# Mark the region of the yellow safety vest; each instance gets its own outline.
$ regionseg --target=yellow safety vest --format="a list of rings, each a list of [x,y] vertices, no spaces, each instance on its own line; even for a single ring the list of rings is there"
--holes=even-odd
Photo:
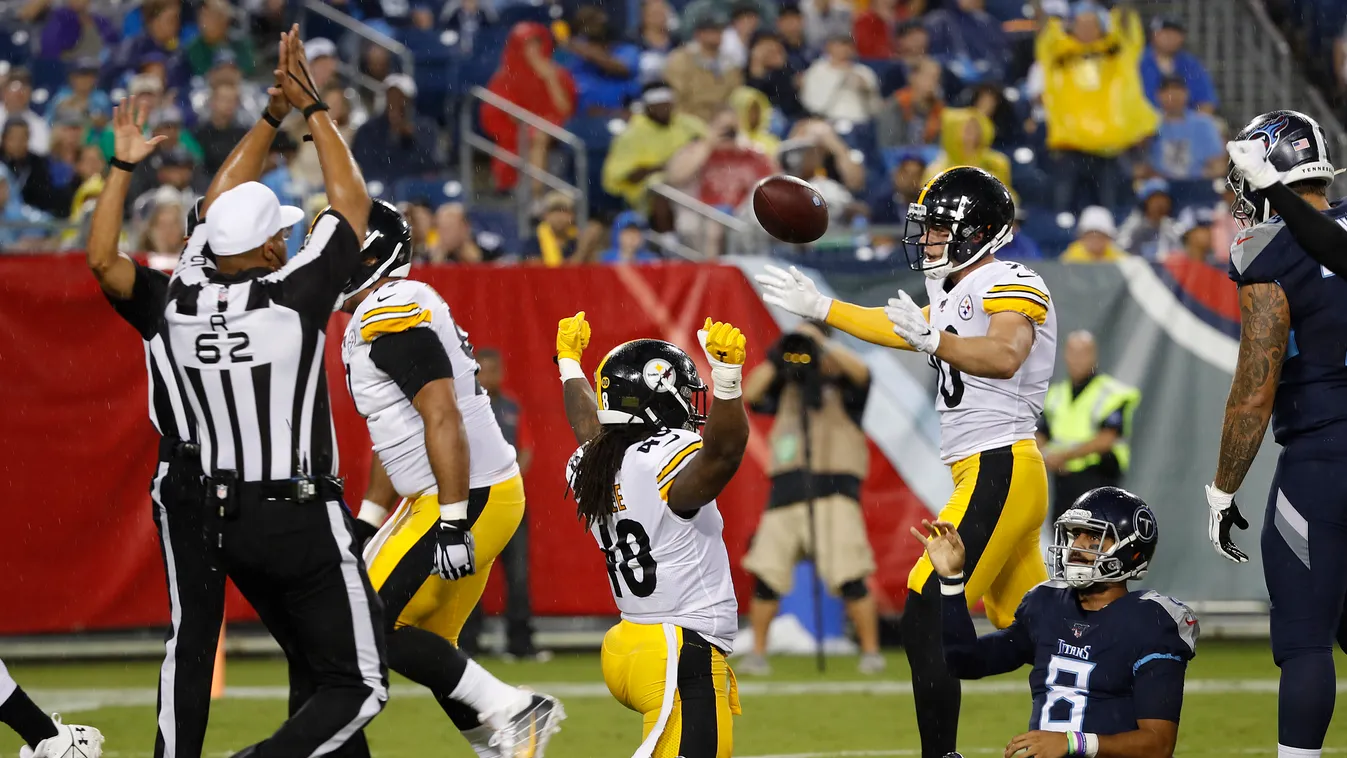
[[[1044,413],[1050,432],[1050,448],[1066,448],[1087,442],[1097,435],[1101,423],[1121,408],[1124,417],[1122,434],[1112,450],[1122,471],[1127,471],[1130,461],[1130,449],[1126,440],[1130,432],[1132,414],[1141,396],[1140,391],[1104,374],[1097,374],[1078,396],[1072,397],[1072,382],[1068,379],[1052,384],[1045,397]],[[1065,465],[1065,472],[1076,473],[1099,464],[1102,457],[1098,452],[1069,460]]]

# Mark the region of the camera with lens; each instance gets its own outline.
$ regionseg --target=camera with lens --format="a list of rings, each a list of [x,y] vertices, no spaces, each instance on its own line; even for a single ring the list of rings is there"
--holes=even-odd
[[[797,332],[788,332],[779,339],[773,350],[773,356],[782,375],[788,382],[807,383],[817,378],[819,371],[820,347],[816,341],[808,335]]]

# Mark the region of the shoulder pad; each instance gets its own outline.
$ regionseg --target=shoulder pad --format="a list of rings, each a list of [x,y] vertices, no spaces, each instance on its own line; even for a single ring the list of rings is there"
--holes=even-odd
[[[1158,605],[1173,622],[1180,638],[1190,651],[1195,652],[1196,643],[1200,632],[1197,615],[1190,607],[1175,599],[1152,590],[1144,593],[1141,599]]]
[[[677,476],[691,461],[704,445],[701,436],[693,432],[680,429],[667,429],[630,448],[631,463],[651,473],[662,497],[667,498],[668,491]]]
[[[1244,230],[1236,235],[1231,245],[1230,255],[1231,263],[1237,273],[1244,274],[1258,257],[1281,232],[1285,227],[1284,223],[1279,220],[1271,220]]]
[[[982,307],[989,315],[1001,312],[1016,312],[1026,316],[1037,324],[1045,323],[1051,300],[1046,284],[1037,273],[1020,264],[1008,263],[986,278],[987,289],[982,293]]]
[[[409,280],[398,280],[386,283],[369,294],[354,314],[353,319],[357,321],[362,339],[371,341],[380,335],[404,331],[432,321],[431,302],[426,296],[424,283]]]

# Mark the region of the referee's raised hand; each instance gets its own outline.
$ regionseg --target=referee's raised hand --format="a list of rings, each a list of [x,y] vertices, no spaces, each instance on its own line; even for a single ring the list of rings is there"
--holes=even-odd
[[[114,145],[114,158],[130,164],[135,164],[152,154],[159,144],[166,140],[168,136],[160,135],[146,139],[144,129],[148,115],[145,108],[125,99],[114,108],[113,119]]]
[[[300,36],[297,23],[291,30],[282,34],[278,48],[278,68],[274,71],[277,86],[281,88],[291,105],[302,111],[306,111],[315,105],[321,105],[321,97],[317,87],[312,78]]]

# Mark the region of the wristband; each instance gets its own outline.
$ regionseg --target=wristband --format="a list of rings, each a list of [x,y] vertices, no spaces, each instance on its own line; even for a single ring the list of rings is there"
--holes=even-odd
[[[367,499],[362,501],[361,507],[357,518],[376,527],[381,527],[387,515],[387,510],[380,505]]]
[[[720,400],[733,400],[742,397],[742,366],[729,364],[713,364],[711,374],[713,389],[713,396]]]
[[[941,594],[945,596],[954,596],[962,594],[965,589],[965,574],[961,572],[956,575],[947,577],[937,575],[940,584]]]
[[[109,162],[111,167],[125,171],[129,173],[134,171],[139,163],[129,162],[113,156]]]
[[[269,124],[273,128],[278,129],[281,127],[282,121],[271,114],[268,109],[264,109],[262,113],[262,120]]]
[[[1093,733],[1085,733],[1083,736],[1084,740],[1083,755],[1087,758],[1096,758],[1099,751],[1099,738],[1097,734]]]
[[[468,500],[462,500],[457,502],[449,504],[440,503],[440,520],[453,522],[466,521],[468,513]]]
[[[1077,758],[1082,755],[1083,733],[1077,732],[1066,732],[1067,746],[1067,750],[1066,755],[1071,758]]]
[[[577,360],[570,358],[558,358],[557,363],[561,380],[563,383],[571,379],[579,379],[583,380],[586,378],[580,364]]]
[[[325,103],[321,101],[318,101],[304,108],[302,112],[305,119],[306,120],[312,116],[316,112],[329,110],[329,106]]]
[[[947,576],[938,575],[938,579],[942,584],[955,585],[964,583],[965,577],[965,573],[962,571],[955,575]]]

